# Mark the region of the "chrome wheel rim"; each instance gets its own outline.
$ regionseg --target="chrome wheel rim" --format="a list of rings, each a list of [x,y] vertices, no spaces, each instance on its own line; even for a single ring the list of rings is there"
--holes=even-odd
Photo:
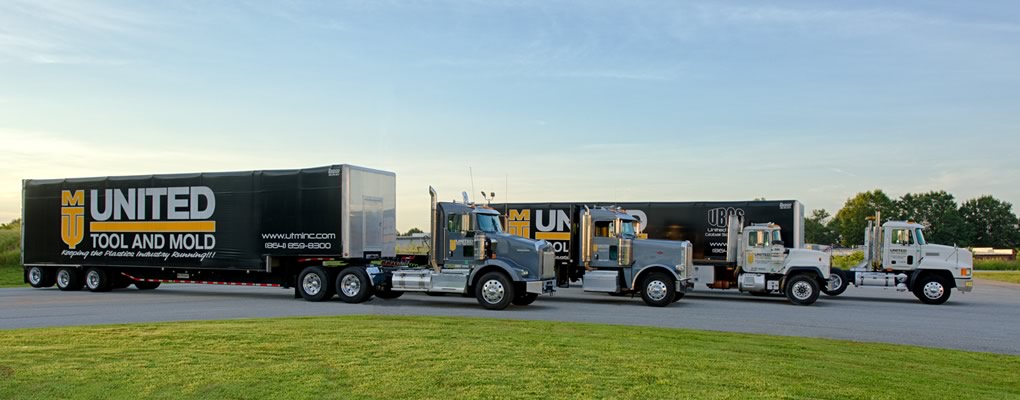
[[[505,293],[505,289],[502,283],[497,280],[489,280],[484,283],[482,287],[482,296],[485,301],[491,304],[496,304],[503,300]]]
[[[30,283],[34,285],[38,285],[41,281],[42,276],[42,272],[40,268],[36,267],[29,270],[29,279]]]
[[[842,278],[838,275],[834,274],[830,276],[829,285],[829,289],[832,290],[838,290],[842,285]]]
[[[812,291],[810,284],[804,281],[799,281],[794,283],[793,287],[791,289],[794,297],[799,300],[805,300],[811,297]]]
[[[666,298],[668,293],[668,289],[665,283],[660,280],[654,280],[648,284],[646,288],[646,291],[649,298],[655,301],[660,301]]]
[[[341,290],[345,296],[352,297],[356,296],[360,293],[361,283],[361,279],[354,274],[348,274],[341,279]]]
[[[942,284],[938,282],[928,282],[923,288],[923,292],[926,297],[930,299],[935,300],[941,298],[944,292],[944,288]]]
[[[68,271],[66,270],[60,270],[57,277],[58,283],[61,287],[65,287],[69,286],[70,276]]]
[[[310,273],[306,274],[302,281],[302,288],[306,294],[313,296],[318,294],[322,289],[322,280],[316,273]]]
[[[86,282],[89,288],[94,289],[98,287],[100,279],[99,275],[97,271],[88,271],[86,278]]]

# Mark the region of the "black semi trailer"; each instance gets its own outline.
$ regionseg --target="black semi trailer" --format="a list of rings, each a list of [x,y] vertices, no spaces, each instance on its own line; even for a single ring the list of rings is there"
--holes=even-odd
[[[576,204],[591,204],[610,205],[621,208],[641,221],[641,231],[647,238],[680,241],[690,241],[693,247],[693,258],[698,261],[726,261],[727,223],[729,215],[735,215],[750,223],[764,223],[771,222],[782,226],[782,240],[790,247],[799,248],[804,246],[804,209],[802,204],[795,200],[775,201],[677,202],[594,202],[570,203],[566,202],[550,203],[546,202],[526,203],[492,203],[492,207],[504,213],[507,218],[507,231],[513,234],[548,240],[553,243],[560,265],[571,264],[570,234],[578,222],[571,218],[571,208]]]
[[[449,256],[436,261],[431,269],[397,265],[393,261],[396,238],[394,173],[347,165],[335,165],[305,169],[61,179],[23,181],[22,261],[26,282],[37,288],[55,286],[62,290],[87,289],[100,292],[133,284],[139,289],[153,289],[163,282],[264,286],[295,288],[296,295],[311,301],[327,300],[337,293],[343,301],[358,303],[373,297],[395,298],[405,291],[437,291],[476,294],[484,307],[498,309],[524,302],[517,298],[547,292],[553,281],[541,282],[542,249],[529,242],[515,260],[506,260],[491,254],[466,254],[471,262],[458,260],[456,271],[442,268]],[[508,288],[497,297],[473,292],[491,280]],[[463,207],[464,233],[474,226],[474,214],[491,212]],[[457,207],[433,203],[433,219],[446,217],[447,210]],[[548,272],[552,275],[552,251],[548,248]]]

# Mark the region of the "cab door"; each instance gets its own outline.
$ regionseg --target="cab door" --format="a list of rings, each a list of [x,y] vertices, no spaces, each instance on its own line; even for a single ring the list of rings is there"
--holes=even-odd
[[[615,233],[615,226],[614,221],[594,221],[593,254],[591,265],[594,267],[617,267],[619,254],[618,243]]]
[[[448,213],[446,223],[446,240],[442,245],[445,249],[444,255],[446,262],[443,268],[453,268],[468,266],[474,258],[473,231],[471,231],[471,222],[469,214],[452,213]]]
[[[911,269],[917,266],[919,262],[920,247],[915,238],[911,228],[890,227],[885,229],[885,241],[886,245],[883,252],[884,268],[901,269]]]

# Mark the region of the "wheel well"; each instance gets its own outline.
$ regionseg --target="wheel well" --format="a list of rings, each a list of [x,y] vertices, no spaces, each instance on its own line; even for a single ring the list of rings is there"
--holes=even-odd
[[[481,278],[484,275],[490,272],[499,272],[505,275],[509,278],[512,278],[504,269],[498,266],[494,265],[486,265],[478,270],[475,274],[468,286],[467,290],[471,291],[470,290],[475,287],[477,283]]]
[[[913,290],[915,282],[919,281],[927,276],[934,275],[943,278],[944,282],[948,288],[956,288],[956,282],[950,271],[944,270],[917,270],[914,275],[910,280],[909,288]]]
[[[672,272],[668,268],[661,266],[652,266],[641,270],[634,278],[631,290],[641,290],[638,286],[643,279],[649,274],[655,272],[662,272],[674,279],[677,279]]]

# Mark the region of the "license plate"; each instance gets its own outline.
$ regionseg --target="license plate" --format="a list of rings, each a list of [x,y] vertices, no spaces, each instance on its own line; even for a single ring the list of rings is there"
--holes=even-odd
[[[554,285],[554,281],[549,280],[551,281],[545,281],[543,285],[543,292],[554,292],[555,290]]]
[[[974,286],[972,281],[967,281],[965,284],[965,286],[969,288]]]

